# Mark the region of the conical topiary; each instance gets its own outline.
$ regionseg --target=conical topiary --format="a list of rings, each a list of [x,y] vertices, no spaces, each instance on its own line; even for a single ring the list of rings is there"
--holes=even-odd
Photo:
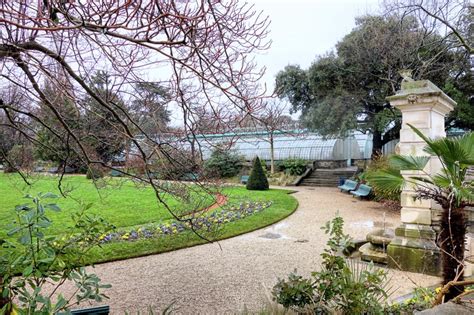
[[[250,175],[247,182],[246,187],[249,190],[265,190],[269,189],[269,186],[268,181],[262,168],[261,162],[260,161],[258,157],[256,157],[253,163],[253,167]]]

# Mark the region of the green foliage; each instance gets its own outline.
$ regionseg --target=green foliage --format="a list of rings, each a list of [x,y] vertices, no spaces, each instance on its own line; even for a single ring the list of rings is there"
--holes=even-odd
[[[70,220],[70,213],[77,208],[77,198],[93,205],[87,212],[91,215],[99,215],[115,226],[119,230],[130,230],[153,225],[170,223],[175,220],[162,204],[157,204],[154,192],[149,186],[138,186],[130,180],[121,178],[102,179],[100,183],[107,181],[108,185],[102,188],[97,189],[94,184],[83,176],[73,176],[65,175],[62,184],[64,189],[74,187],[69,193],[72,198],[62,198],[57,202],[63,211],[50,213],[49,218],[53,223],[45,232],[46,236],[55,235],[62,236],[75,229]],[[258,229],[278,221],[290,215],[296,209],[297,201],[288,191],[272,189],[265,191],[254,191],[250,194],[244,187],[226,187],[220,192],[228,197],[228,206],[237,205],[243,202],[273,201],[272,205],[266,210],[238,221],[225,224],[223,229],[216,234],[206,236],[215,240],[227,238]],[[152,254],[157,254],[208,242],[191,232],[186,232],[169,237],[146,239],[127,242],[101,244],[101,248],[93,248],[86,257],[87,264],[111,261]],[[13,238],[6,235],[10,224],[15,218],[13,211],[7,210],[13,207],[24,194],[17,189],[24,184],[19,175],[7,175],[0,173],[0,193],[3,197],[0,209],[0,239]],[[210,194],[208,189],[201,189],[193,184],[190,202],[185,202],[175,196],[166,195],[162,196],[174,213],[180,215],[193,210],[205,208],[215,202],[215,197]],[[39,176],[34,178],[32,186],[28,190],[32,195],[42,191],[52,191],[59,194],[57,179],[50,176]],[[178,183],[176,188],[172,186],[166,189],[178,189],[183,185]]]
[[[403,301],[399,303],[396,302],[389,305],[385,308],[385,313],[396,315],[401,314],[411,314],[431,308],[435,299],[436,295],[436,290],[429,289],[420,287],[416,287],[414,291],[412,297]]]
[[[273,174],[269,174],[268,179],[270,185],[281,186],[286,186],[291,184],[295,181],[297,177],[293,175],[291,175],[285,172],[276,172]]]
[[[280,170],[281,169],[290,175],[297,176],[302,175],[306,170],[306,166],[307,164],[305,160],[296,158],[294,159],[287,159],[282,162],[280,166]]]
[[[225,178],[236,176],[240,171],[242,169],[243,163],[242,157],[233,152],[229,150],[225,150],[220,148],[216,148],[212,153],[209,159],[205,162],[204,167],[207,173],[214,177]]]
[[[256,157],[253,163],[253,167],[248,180],[246,187],[249,190],[265,190],[269,189],[269,186],[267,178],[263,170],[262,165],[259,158],[257,157]]]
[[[363,173],[358,176],[360,180],[364,181],[373,188],[374,198],[379,201],[386,200],[399,201],[401,191],[399,183],[390,186],[386,185],[378,185],[380,180],[372,182],[371,181],[372,176],[377,176],[378,173],[382,171],[385,175],[381,181],[387,180],[392,183],[394,183],[393,178],[400,178],[400,169],[395,169],[391,166],[390,161],[388,157],[383,155],[376,155],[371,161],[369,165]],[[388,174],[391,178],[387,178]]]
[[[38,111],[38,115],[44,124],[36,123],[37,133],[37,144],[35,147],[35,158],[45,161],[50,161],[60,166],[67,166],[75,168],[81,168],[85,166],[78,153],[80,150],[74,146],[75,142],[67,135],[68,133],[63,124],[57,120],[56,114],[53,112],[47,103],[41,101]],[[56,110],[61,116],[63,121],[68,127],[70,131],[77,135],[81,133],[84,123],[81,111],[76,108],[76,105],[71,97],[75,92],[63,90],[57,90],[52,82],[46,82],[42,90]]]
[[[16,217],[13,227],[7,234],[12,237],[1,241],[2,247],[0,258],[0,284],[3,301],[0,310],[8,314],[14,309],[23,314],[51,314],[66,311],[77,302],[91,300],[99,302],[106,296],[99,291],[110,286],[101,284],[99,279],[96,275],[87,273],[82,267],[86,255],[91,249],[99,244],[97,236],[114,228],[99,217],[91,216],[86,213],[91,205],[85,205],[77,212],[72,214],[71,218],[75,229],[60,236],[55,236],[47,233],[52,223],[48,216],[48,212],[59,212],[60,208],[54,203],[48,203],[49,199],[58,197],[51,193],[40,193],[36,197],[26,196],[30,203],[15,206]],[[43,286],[52,284],[55,292],[64,284],[65,280],[72,280],[77,287],[77,293],[73,296],[66,298],[59,293],[56,301],[52,301],[53,296],[43,291]]]
[[[140,128],[143,133],[153,136],[165,131],[168,123],[170,122],[170,111],[167,110],[166,105],[171,99],[170,91],[159,83],[151,82],[137,82],[135,86],[136,99],[131,102],[131,111]]]
[[[274,300],[286,307],[298,310],[306,310],[310,309],[312,313],[328,313],[340,311],[345,314],[377,314],[383,312],[383,301],[387,296],[385,289],[386,273],[381,269],[374,269],[373,265],[361,265],[347,260],[338,254],[351,245],[351,240],[349,236],[343,233],[343,221],[342,217],[337,217],[327,223],[323,228],[329,236],[327,247],[321,255],[323,259],[322,270],[317,272],[313,272],[311,280],[291,273],[288,280],[279,280],[272,292]]]
[[[450,112],[447,121],[447,126],[459,128],[467,130],[474,130],[474,107],[472,95],[474,95],[474,74],[471,70],[471,65],[468,59],[466,60],[457,71],[458,75],[447,82],[443,89],[445,93],[458,103],[457,104],[452,112]]]
[[[461,137],[451,138],[441,138],[433,140],[428,138],[419,130],[409,125],[418,136],[426,142],[424,150],[428,156],[404,156],[396,155],[391,157],[390,162],[391,169],[379,171],[370,176],[369,180],[378,187],[390,191],[398,190],[408,183],[413,185],[418,199],[432,199],[443,208],[441,219],[441,228],[437,242],[441,249],[443,272],[443,283],[445,284],[455,279],[460,282],[463,278],[463,274],[458,274],[457,270],[462,270],[463,266],[466,226],[464,208],[469,205],[474,203],[474,185],[466,177],[468,168],[474,164],[474,133],[468,133]],[[423,172],[424,167],[430,160],[429,156],[436,156],[441,162],[441,169],[437,174],[433,175]],[[447,302],[459,293],[463,291],[463,286],[455,286],[445,296]],[[420,171],[420,175],[403,178],[400,173],[401,169]]]
[[[446,202],[448,203],[453,202],[452,206],[457,207],[461,206],[463,202],[470,202],[474,201],[474,187],[465,182],[467,169],[474,164],[474,133],[468,133],[461,137],[447,138],[442,138],[434,140],[429,139],[413,126],[410,126],[426,143],[425,151],[428,156],[408,156],[394,155],[390,157],[389,164],[389,168],[377,171],[370,175],[368,178],[372,184],[384,190],[393,192],[400,191],[407,182],[400,174],[400,170],[417,170],[422,171],[428,162],[431,156],[436,156],[442,161],[442,168],[439,174],[432,176],[426,176],[412,177],[408,181],[416,184],[420,193],[425,192],[429,192],[432,188],[428,185],[433,185],[437,187],[433,191],[433,195],[428,196],[430,198],[438,194],[437,202],[443,206],[447,206]],[[455,197],[448,200],[447,196]],[[437,191],[438,187],[442,191]]]
[[[294,273],[290,273],[287,280],[279,279],[277,283],[273,288],[272,294],[275,296],[274,300],[278,303],[282,305],[286,308],[289,308],[294,306],[302,308],[309,304],[313,303],[314,288],[312,282],[308,279],[303,278],[303,277],[296,274],[296,269]]]
[[[122,112],[126,113],[129,111],[125,102],[119,94],[114,91],[110,76],[106,71],[96,71],[93,75],[89,83],[96,94],[111,107],[117,109],[114,113],[103,106],[94,97],[88,96],[81,100],[81,106],[86,110],[82,116],[83,124],[80,129],[87,131],[86,135],[83,141],[92,149],[97,158],[106,163],[110,162],[116,155],[122,152],[125,147],[126,139],[124,128],[119,118],[123,121],[127,121],[126,116],[121,114]],[[120,114],[120,117],[115,116]]]
[[[400,113],[390,107],[385,98],[399,89],[399,85],[393,83],[402,81],[398,71],[407,68],[413,69],[415,77],[420,76],[424,79],[429,79],[441,87],[449,77],[449,65],[455,62],[452,53],[447,49],[440,36],[433,34],[427,36],[423,29],[414,19],[406,17],[402,20],[397,16],[364,16],[356,20],[356,27],[337,44],[335,53],[319,56],[308,69],[302,69],[296,65],[288,65],[276,77],[276,92],[280,98],[286,98],[292,105],[294,111],[301,110],[303,123],[308,127],[315,130],[322,135],[330,135],[345,136],[348,130],[357,129],[364,132],[369,131],[374,135],[374,151],[380,150],[383,144],[398,137],[400,126]],[[430,68],[430,72],[424,72],[428,63]]]

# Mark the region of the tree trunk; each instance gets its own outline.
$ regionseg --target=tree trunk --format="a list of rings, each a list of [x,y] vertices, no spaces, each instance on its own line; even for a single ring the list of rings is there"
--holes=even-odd
[[[466,221],[464,208],[453,208],[450,212],[449,209],[443,209],[441,224],[441,230],[438,239],[438,244],[441,249],[443,277],[443,285],[455,279],[459,273],[459,277],[455,280],[460,281],[464,280],[463,271],[466,227]],[[445,301],[448,301],[455,297],[464,291],[464,286],[452,286],[451,288],[445,296]]]
[[[378,156],[382,153],[383,145],[382,135],[380,131],[374,130],[373,135],[373,146],[372,150],[371,159],[373,159]]]
[[[270,134],[270,159],[271,157],[270,164],[270,173],[273,174],[274,174],[275,170],[274,161],[274,143],[273,134]]]

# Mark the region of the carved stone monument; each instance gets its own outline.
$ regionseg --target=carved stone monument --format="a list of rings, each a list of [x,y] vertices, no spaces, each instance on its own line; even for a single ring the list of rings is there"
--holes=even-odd
[[[401,192],[401,219],[402,223],[395,231],[395,238],[388,246],[388,265],[392,268],[435,275],[440,274],[440,253],[435,243],[441,209],[433,200],[414,200],[415,193],[413,185],[409,185]],[[423,140],[415,134],[407,124],[410,124],[418,129],[425,135],[431,138],[446,137],[444,118],[452,110],[456,103],[431,82],[427,80],[415,81],[411,78],[409,73],[403,73],[404,80],[399,91],[394,95],[387,98],[393,107],[398,108],[402,114],[402,127],[400,133],[399,154],[404,155],[428,155],[423,150],[425,144]],[[436,157],[432,157],[424,170],[428,174],[436,174],[441,168],[440,162]],[[405,170],[401,172],[405,178],[413,176],[423,176],[423,172]]]

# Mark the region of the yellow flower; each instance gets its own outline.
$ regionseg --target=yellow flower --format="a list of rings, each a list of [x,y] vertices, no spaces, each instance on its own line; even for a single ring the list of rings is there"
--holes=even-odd
[[[428,302],[432,299],[427,295],[424,296],[424,301],[427,302]]]
[[[442,288],[441,287],[437,287],[435,290],[435,293],[438,294],[440,293]]]
[[[128,232],[126,233],[122,236],[122,239],[126,240],[129,239],[130,234]]]

